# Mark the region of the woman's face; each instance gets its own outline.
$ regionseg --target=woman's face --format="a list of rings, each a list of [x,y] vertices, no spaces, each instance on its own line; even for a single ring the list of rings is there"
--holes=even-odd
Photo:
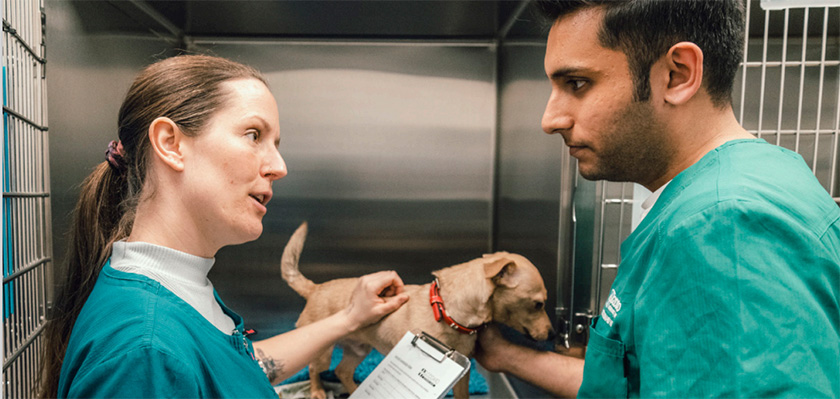
[[[272,195],[272,182],[287,175],[286,165],[277,148],[280,139],[279,118],[276,101],[266,86],[257,79],[239,79],[226,82],[221,85],[229,92],[225,103],[211,118],[207,126],[196,137],[185,137],[184,179],[186,199],[192,223],[196,226],[197,239],[215,250],[227,245],[237,244],[257,239],[262,231],[262,219],[267,210],[266,206]]]

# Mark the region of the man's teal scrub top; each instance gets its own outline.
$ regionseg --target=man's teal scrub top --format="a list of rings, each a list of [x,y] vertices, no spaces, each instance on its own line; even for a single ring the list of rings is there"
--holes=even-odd
[[[622,261],[605,307],[592,323],[580,397],[840,397],[840,223],[840,210],[798,154],[760,140],[735,140],[718,147],[672,180],[641,224],[621,246]]]

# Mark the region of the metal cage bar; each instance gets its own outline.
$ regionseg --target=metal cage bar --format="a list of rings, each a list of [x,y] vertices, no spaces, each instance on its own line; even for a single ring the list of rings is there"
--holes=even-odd
[[[3,33],[3,107],[4,144],[2,173],[3,289],[3,396],[7,398],[32,397],[39,372],[43,328],[50,295],[48,281],[52,266],[52,255],[47,126],[43,0],[4,0]]]

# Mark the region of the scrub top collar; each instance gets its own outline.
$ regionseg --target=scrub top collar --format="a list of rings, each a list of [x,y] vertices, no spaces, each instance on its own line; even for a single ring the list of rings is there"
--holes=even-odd
[[[628,239],[634,235],[637,230],[641,229],[646,215],[653,210],[656,203],[662,203],[653,214],[660,213],[664,206],[665,207],[687,187],[699,173],[703,173],[705,168],[712,167],[718,158],[720,152],[729,147],[741,145],[768,144],[764,139],[754,138],[750,139],[735,139],[726,142],[704,155],[701,159],[678,174],[670,181],[662,186],[649,196],[645,203],[649,203],[649,208],[645,209],[643,203],[640,221],[636,228]],[[671,189],[665,190],[666,186],[671,186]]]
[[[656,202],[666,187],[672,180],[667,182],[660,187],[649,195],[641,205],[641,211],[639,221],[643,220],[653,206]]]

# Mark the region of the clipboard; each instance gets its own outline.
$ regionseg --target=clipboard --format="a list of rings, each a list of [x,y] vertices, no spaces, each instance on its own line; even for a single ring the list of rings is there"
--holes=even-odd
[[[384,359],[359,386],[350,397],[350,399],[393,399],[397,398],[414,399],[439,399],[444,397],[452,388],[469,370],[471,365],[468,358],[424,332],[417,334],[407,332],[398,343]]]

